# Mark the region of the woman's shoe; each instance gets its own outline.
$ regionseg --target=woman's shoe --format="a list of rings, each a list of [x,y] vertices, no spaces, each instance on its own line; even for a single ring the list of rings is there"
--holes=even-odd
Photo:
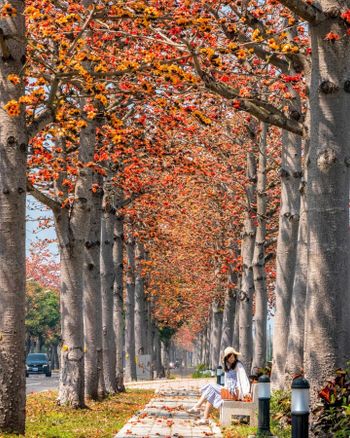
[[[204,418],[202,418],[198,420],[194,423],[197,425],[207,425],[209,424],[209,420]]]
[[[198,414],[200,413],[200,409],[195,407],[194,405],[194,407],[187,409],[187,413],[194,414]]]

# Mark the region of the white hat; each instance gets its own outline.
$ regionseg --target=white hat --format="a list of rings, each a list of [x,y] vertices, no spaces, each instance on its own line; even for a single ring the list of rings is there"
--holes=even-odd
[[[237,351],[232,347],[227,347],[224,351],[223,357],[223,361],[225,361],[226,357],[232,354],[233,354],[237,356],[241,354],[241,353]]]

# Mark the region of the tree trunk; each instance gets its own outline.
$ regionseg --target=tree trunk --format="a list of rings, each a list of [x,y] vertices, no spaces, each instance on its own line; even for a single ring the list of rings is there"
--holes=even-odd
[[[300,211],[300,197],[299,188],[301,173],[301,137],[283,130],[282,139],[281,190],[281,200],[279,224],[279,231],[277,243],[276,262],[276,311],[274,321],[273,352],[273,363],[271,380],[272,384],[275,389],[283,389],[284,385],[286,360],[289,329],[291,300],[292,298],[296,258],[298,228]]]
[[[291,309],[290,322],[289,326],[290,328],[288,342],[286,365],[286,371],[289,376],[302,372],[304,368],[304,346],[305,324],[305,304],[306,298],[307,276],[308,250],[307,222],[306,201],[305,196],[302,192],[301,198],[300,211],[300,217],[298,234],[297,253]]]
[[[307,173],[307,164],[309,153],[309,139],[305,138],[302,144],[304,146],[303,157],[303,177],[299,188],[300,194],[300,216],[298,232],[297,248],[297,252],[291,308],[287,354],[286,363],[286,385],[290,385],[292,376],[304,372],[304,348],[305,326],[305,312],[307,281],[308,247],[307,207],[306,193]],[[308,112],[305,122],[308,127],[310,122],[308,117],[310,113]]]
[[[267,135],[267,125],[263,123],[260,141],[257,178],[257,219],[258,223],[257,227],[253,261],[253,269],[255,296],[255,333],[254,350],[252,370],[265,367],[266,363],[267,313],[268,308],[267,301],[266,275],[265,268],[265,250],[266,228],[266,157]]]
[[[84,285],[84,292],[83,296],[84,302],[84,334],[86,351],[84,360],[85,374],[85,391],[86,397],[95,400],[104,397],[104,384],[101,386],[103,379],[102,346],[102,317],[101,298],[100,275],[101,214],[102,202],[102,190],[100,189],[92,194],[91,217],[89,234],[85,246]],[[99,185],[102,183],[101,178],[95,178],[95,183]]]
[[[210,360],[210,338],[211,332],[212,320],[211,315],[210,315],[208,323],[205,330],[204,348],[203,351],[203,363],[208,366],[209,369],[211,367]]]
[[[308,163],[307,188],[307,199],[308,247],[309,251],[307,284],[305,350],[304,360],[306,375],[309,380],[314,396],[334,372],[336,368],[344,366],[349,357],[350,345],[350,330],[349,317],[350,313],[349,256],[349,148],[350,142],[349,117],[350,39],[346,37],[344,26],[340,18],[334,19],[329,15],[316,26],[310,26],[312,49],[312,71],[310,93],[310,114],[311,118],[310,137],[310,151]],[[350,7],[349,1],[338,1],[322,0],[318,3],[323,10],[330,8],[342,10],[344,6]],[[331,31],[340,35],[341,39],[333,44],[324,38]]]
[[[220,363],[221,355],[220,347],[221,341],[222,324],[223,316],[223,312],[221,307],[217,301],[214,301],[212,305],[212,327],[210,341],[211,346],[210,359],[210,365],[211,369],[216,369]]]
[[[8,74],[17,74],[22,70],[26,47],[24,33],[25,29],[24,16],[24,3],[19,1],[10,1],[17,11],[17,16],[2,20],[1,28],[5,35],[16,33],[18,37],[2,41],[8,46],[11,56],[8,60],[3,52],[0,70],[1,86],[0,105],[1,109],[0,116],[0,275],[0,431],[5,431],[17,433],[24,433],[25,421],[25,329],[24,325],[25,311],[25,218],[26,186],[26,169],[27,137],[23,111],[16,117],[10,117],[3,107],[11,100],[18,100],[24,93],[23,83],[14,86],[8,79]]]
[[[142,263],[145,258],[145,253],[143,244],[138,242],[136,245],[136,267],[135,290],[135,348],[137,356],[145,354],[146,346],[147,327],[146,314],[146,310],[144,288],[144,281],[142,275]]]
[[[201,351],[202,343],[202,333],[200,333],[197,338],[194,344],[194,350],[193,361],[195,366],[196,366],[201,363],[202,349]]]
[[[125,325],[126,360],[126,364],[125,371],[127,380],[136,380],[137,376],[136,377],[135,336],[135,329],[134,325],[135,315],[135,241],[130,228],[129,230],[126,245],[127,261],[126,284],[126,302]]]
[[[40,336],[38,336],[36,337],[35,346],[35,353],[40,353],[41,351],[41,345]]]
[[[159,331],[157,327],[154,327],[154,346],[155,366],[156,378],[160,378],[165,377],[164,370],[164,369],[162,365],[161,354],[161,344]]]
[[[153,324],[151,307],[151,303],[150,301],[146,301],[147,315],[147,331],[146,350],[147,355],[152,353],[153,337],[153,328],[152,330]]]
[[[58,344],[54,344],[53,347],[53,352],[52,365],[52,369],[58,370],[60,367],[58,353]]]
[[[223,352],[225,348],[232,345],[233,331],[233,324],[235,313],[235,309],[236,299],[234,291],[231,287],[228,287],[225,294],[224,313],[223,312],[222,330],[220,351]]]
[[[103,360],[103,368],[106,390],[109,394],[113,394],[117,392],[116,366],[116,348],[114,327],[113,314],[114,307],[113,303],[114,299],[114,292],[115,270],[113,256],[114,234],[115,211],[113,207],[114,200],[112,194],[112,189],[108,180],[105,180],[104,187],[103,210],[102,218],[101,241],[101,286],[102,306]]]
[[[165,373],[165,376],[168,380],[170,377],[170,341],[167,339],[161,342],[162,358],[163,365]]]
[[[61,324],[62,336],[61,365],[59,388],[59,401],[61,405],[68,405],[76,408],[84,406],[84,365],[83,360],[84,352],[83,319],[82,296],[83,292],[82,277],[82,269],[84,261],[84,247],[80,239],[75,239],[75,242],[68,243],[69,239],[67,239],[67,248],[60,243],[61,275],[62,279],[61,294]],[[63,214],[57,218],[57,233],[59,241],[64,241],[63,232],[61,234],[60,224]]]
[[[236,351],[239,351],[240,342],[239,341],[239,330],[240,310],[240,299],[237,293],[236,292],[235,303],[235,311],[233,325],[232,347],[236,349]],[[238,285],[237,289],[241,290],[241,278],[239,278],[238,281]]]
[[[57,344],[52,343],[51,345],[50,343],[49,354],[49,358],[50,362],[51,370],[57,369],[59,368],[58,364],[57,345]]]
[[[151,302],[147,302],[147,334],[146,353],[150,355],[151,357],[151,379],[155,378],[154,377],[155,365],[154,342],[154,337],[153,322],[151,314]]]
[[[58,211],[54,211],[56,230],[59,244],[61,273],[61,292],[60,297],[62,342],[60,375],[58,400],[61,405],[67,405],[77,408],[84,406],[84,344],[83,321],[83,281],[84,249],[89,230],[92,176],[90,168],[81,168],[76,182],[74,203]],[[81,130],[80,139],[79,160],[82,164],[92,161],[96,138],[96,125],[94,121],[90,121],[87,126]]]
[[[241,359],[247,371],[251,369],[253,353],[252,320],[253,322],[253,309],[252,305],[253,301],[254,286],[253,271],[253,259],[255,239],[256,230],[252,216],[252,206],[254,202],[255,195],[256,173],[256,163],[254,155],[248,152],[247,159],[247,177],[249,181],[246,192],[247,200],[247,206],[244,215],[244,229],[242,239],[242,249],[241,249],[243,265],[240,309],[239,332]]]
[[[26,356],[31,352],[32,346],[32,340],[30,335],[26,335],[25,342],[25,352]]]
[[[114,245],[113,254],[115,270],[115,277],[114,292],[115,296],[114,301],[114,324],[116,344],[116,367],[117,387],[118,391],[123,392],[125,391],[124,380],[124,366],[123,361],[124,343],[125,339],[124,334],[124,302],[123,293],[124,289],[123,284],[123,278],[124,266],[123,262],[124,236],[124,216],[118,213],[116,216],[114,235]]]

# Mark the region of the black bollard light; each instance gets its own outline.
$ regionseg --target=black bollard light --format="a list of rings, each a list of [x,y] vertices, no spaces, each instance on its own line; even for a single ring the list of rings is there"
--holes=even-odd
[[[271,395],[270,382],[270,378],[266,375],[261,375],[258,380],[258,428],[257,437],[262,436],[271,436],[270,427],[270,401]]]
[[[216,374],[217,384],[219,385],[223,385],[222,381],[223,369],[221,365],[219,365],[216,370]]]
[[[292,402],[291,406],[292,428],[292,438],[308,438],[309,434],[308,432],[309,428],[309,415],[310,393],[310,387],[309,383],[304,377],[299,377],[294,379],[291,386],[292,390]]]

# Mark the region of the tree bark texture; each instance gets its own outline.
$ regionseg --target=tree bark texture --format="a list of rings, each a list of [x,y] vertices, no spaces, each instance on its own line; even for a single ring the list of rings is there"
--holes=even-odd
[[[146,349],[145,353],[148,354],[152,354],[153,338],[153,328],[152,309],[152,305],[151,301],[146,301],[147,319],[147,330],[146,345]]]
[[[136,375],[135,336],[135,323],[134,325],[135,317],[135,241],[132,232],[131,227],[129,227],[126,243],[127,264],[126,279],[126,298],[125,329],[125,334],[126,366],[125,371],[127,380],[136,380],[137,376]]]
[[[266,366],[267,313],[268,309],[265,264],[266,219],[266,207],[267,203],[266,194],[266,157],[267,133],[268,127],[263,123],[261,137],[259,143],[259,152],[257,178],[257,226],[253,260],[253,269],[255,296],[255,332],[254,349],[252,370],[262,368]]]
[[[309,136],[302,141],[303,151],[303,174],[300,185],[300,216],[298,232],[297,251],[291,308],[287,354],[286,363],[286,385],[290,384],[293,375],[299,374],[304,371],[304,355],[305,321],[306,299],[308,259],[308,237],[307,214],[306,183],[307,185],[307,165],[309,154]],[[310,123],[308,111],[305,123],[309,126]]]
[[[168,380],[170,377],[170,344],[171,344],[169,339],[164,339],[166,340],[161,341],[161,350],[162,362],[165,374],[165,376]]]
[[[256,185],[256,161],[253,153],[247,153],[247,177],[249,182],[246,189],[246,198],[247,205],[244,214],[244,226],[242,240],[242,246],[241,250],[243,266],[242,279],[239,322],[239,335],[241,359],[247,371],[251,369],[253,353],[253,339],[252,332],[253,310],[254,279],[253,278],[253,259],[256,229],[252,215],[252,210],[255,197]]]
[[[114,326],[116,345],[116,367],[117,387],[118,391],[125,391],[124,382],[123,357],[125,340],[124,331],[124,299],[123,294],[124,290],[123,279],[124,265],[123,261],[124,247],[124,216],[117,212],[114,231],[114,242],[113,255],[115,271],[114,296]]]
[[[101,239],[101,286],[102,306],[103,362],[105,386],[108,393],[112,394],[117,391],[116,366],[116,348],[114,326],[113,311],[115,271],[113,256],[114,234],[115,211],[113,206],[114,202],[113,190],[110,182],[106,179],[104,185],[103,210],[102,216]]]
[[[94,400],[104,397],[104,389],[102,351],[102,315],[101,298],[100,275],[101,218],[102,200],[102,192],[101,189],[92,194],[91,217],[89,234],[86,241],[85,246],[84,281],[83,304],[84,316],[84,322],[85,354],[84,362],[85,370],[85,393],[86,397]],[[102,183],[101,178],[95,177],[95,183],[99,185]]]
[[[350,40],[345,35],[345,31],[342,21],[328,16],[318,24],[310,27],[312,54],[312,69],[310,91],[310,149],[307,180],[308,266],[306,313],[305,353],[304,360],[306,375],[310,382],[314,396],[336,368],[344,366],[349,357],[350,345],[350,330],[349,317],[350,313],[349,256],[349,189],[350,141],[349,120]],[[319,4],[323,11],[338,7],[338,10],[350,9],[350,0],[342,1],[321,0]],[[338,44],[331,44],[324,37],[331,31],[343,36]]]
[[[12,38],[4,41],[11,57],[7,59],[3,52],[0,70],[1,85],[0,102],[0,124],[1,128],[0,135],[0,431],[5,431],[24,434],[25,420],[25,330],[24,324],[25,312],[25,242],[26,158],[28,138],[25,125],[24,112],[21,111],[17,117],[10,117],[3,108],[10,100],[18,100],[24,93],[24,84],[14,85],[7,79],[9,74],[17,74],[23,67],[22,60],[25,55],[25,27],[23,11],[24,3],[20,1],[10,1],[11,5],[15,7],[18,15],[10,20],[2,20],[2,29],[5,35],[13,32],[10,23],[16,28],[17,39]]]
[[[281,181],[281,199],[279,225],[279,232],[277,241],[276,264],[276,289],[275,293],[276,297],[276,309],[274,321],[273,352],[273,363],[271,379],[272,385],[275,389],[283,389],[284,385],[286,359],[290,317],[290,311],[293,289],[295,269],[300,208],[300,195],[299,188],[301,176],[301,137],[283,130],[282,140]]]
[[[307,279],[308,245],[307,215],[305,194],[301,193],[300,216],[297,249],[297,257],[295,271],[291,309],[286,365],[286,371],[287,375],[299,374],[304,368],[304,346],[305,324],[305,310]],[[290,381],[290,377],[287,379]]]
[[[89,230],[90,223],[91,193],[92,177],[90,168],[81,168],[76,183],[74,204],[54,212],[55,223],[59,246],[61,271],[61,292],[60,296],[61,318],[62,347],[61,354],[61,363],[58,399],[61,405],[68,405],[76,408],[84,406],[84,344],[83,321],[83,279],[84,249]],[[94,121],[90,121],[87,126],[81,130],[80,137],[79,160],[82,164],[92,161],[96,137],[96,125]]]
[[[207,365],[209,367],[211,366],[210,355],[210,346],[211,348],[210,342],[210,338],[212,323],[212,312],[211,312],[207,326],[206,324],[205,333],[204,343],[203,354],[203,363]]]
[[[233,324],[235,313],[236,296],[234,291],[231,287],[227,287],[225,295],[224,310],[223,314],[222,329],[221,342],[220,351],[223,352],[225,348],[232,345],[233,331]]]
[[[142,263],[145,259],[145,252],[143,244],[139,242],[136,242],[135,252],[136,260],[135,267],[136,271],[135,280],[135,348],[137,356],[145,354],[146,350],[147,324],[147,320],[146,315],[147,309],[145,301],[144,282],[142,275]]]
[[[160,378],[165,377],[164,369],[162,365],[161,352],[161,344],[159,331],[157,327],[154,327],[154,348],[155,364],[155,368],[156,378]]]
[[[241,303],[240,297],[238,293],[236,293],[235,302],[235,311],[233,325],[233,326],[232,346],[237,350],[235,351],[239,351],[240,346],[239,339],[239,330],[240,310],[240,301]],[[240,290],[241,288],[241,278],[238,279],[237,289]]]
[[[222,309],[219,303],[215,300],[212,305],[212,327],[210,337],[210,343],[211,347],[210,354],[210,365],[211,369],[215,369],[220,363],[220,358],[221,350],[220,352],[222,327],[223,313]]]

